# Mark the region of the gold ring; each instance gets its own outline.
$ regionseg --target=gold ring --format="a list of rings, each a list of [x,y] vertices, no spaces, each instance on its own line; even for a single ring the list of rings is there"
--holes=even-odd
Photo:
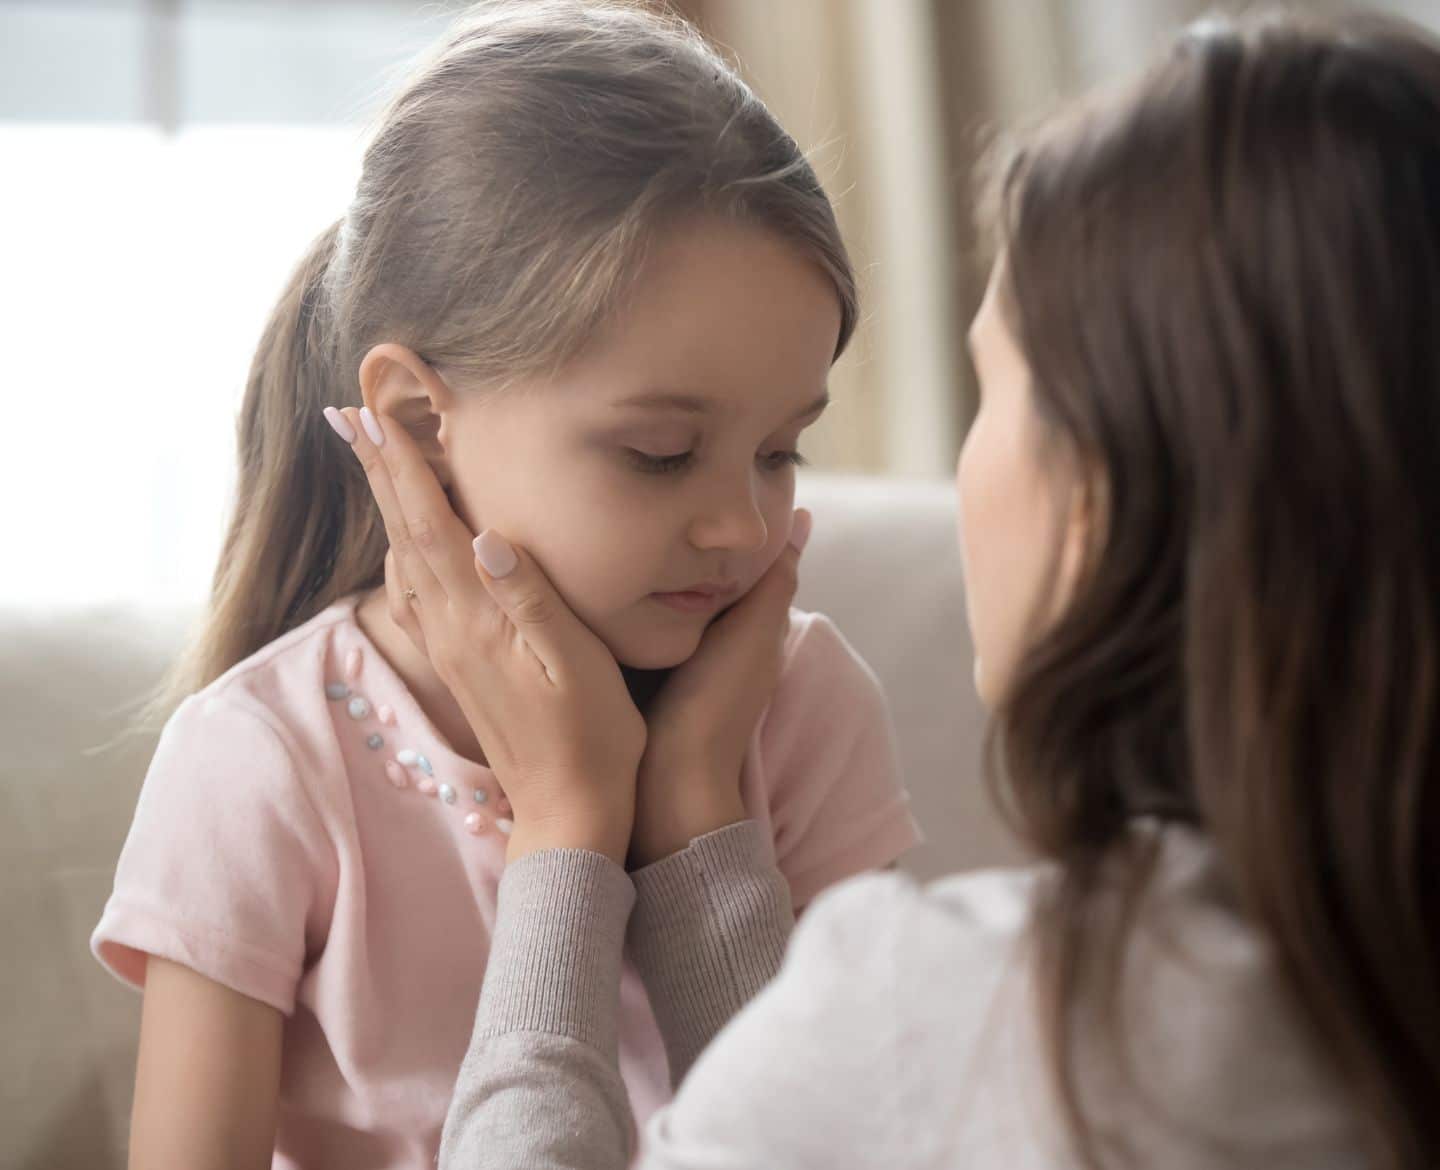
[[[404,598],[408,601],[415,601],[417,598],[417,594],[415,588],[407,588],[403,594]]]

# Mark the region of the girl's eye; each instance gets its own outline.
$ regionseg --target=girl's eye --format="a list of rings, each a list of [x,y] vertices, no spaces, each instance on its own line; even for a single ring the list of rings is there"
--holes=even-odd
[[[688,466],[692,462],[694,451],[688,451],[670,455],[658,456],[627,447],[626,454],[633,466],[646,474],[662,474],[678,472]],[[789,466],[807,466],[808,462],[799,451],[779,451],[757,457],[766,470],[777,471]]]
[[[678,471],[688,464],[693,454],[692,450],[671,455],[658,456],[634,449],[627,448],[626,453],[631,463],[640,471],[651,474],[663,474]]]

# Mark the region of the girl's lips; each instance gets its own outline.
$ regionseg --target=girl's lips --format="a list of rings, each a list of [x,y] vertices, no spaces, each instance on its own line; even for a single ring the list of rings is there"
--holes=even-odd
[[[650,595],[655,601],[681,612],[696,614],[713,612],[721,608],[728,600],[729,594],[715,592],[681,591],[664,593],[657,592]]]

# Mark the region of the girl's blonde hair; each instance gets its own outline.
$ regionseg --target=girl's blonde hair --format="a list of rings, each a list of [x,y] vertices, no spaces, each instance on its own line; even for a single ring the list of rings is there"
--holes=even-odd
[[[151,715],[163,715],[179,699],[346,594],[381,584],[386,540],[363,475],[320,417],[325,405],[359,405],[358,365],[369,347],[386,340],[404,344],[460,382],[493,387],[555,369],[578,353],[618,304],[658,230],[700,212],[742,218],[791,239],[831,277],[843,310],[837,357],[853,331],[858,309],[853,275],[828,198],[798,146],[729,66],[683,20],[630,5],[585,0],[481,3],[462,15],[432,54],[422,61],[381,116],[349,211],[317,238],[274,308],[253,360],[238,426],[239,472],[236,507],[215,574],[209,611],[199,636],[170,678]]]

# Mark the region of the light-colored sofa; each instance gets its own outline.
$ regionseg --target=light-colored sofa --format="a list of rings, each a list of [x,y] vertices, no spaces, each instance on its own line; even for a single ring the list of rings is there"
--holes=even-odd
[[[105,901],[153,741],[134,737],[112,742],[126,726],[130,705],[159,674],[185,634],[186,614],[106,610],[66,614],[0,613],[0,717],[4,747],[0,778],[0,858],[4,871],[0,903],[0,1046],[0,1166],[8,1170],[123,1167],[141,999],[111,979],[90,957],[87,939]],[[989,807],[979,773],[982,718],[972,687],[972,654],[964,619],[952,486],[943,483],[816,477],[804,482],[801,498],[816,514],[815,533],[803,563],[800,605],[828,613],[877,671],[891,699],[908,787],[927,839],[903,864],[919,877],[1019,858],[1018,851]]]

